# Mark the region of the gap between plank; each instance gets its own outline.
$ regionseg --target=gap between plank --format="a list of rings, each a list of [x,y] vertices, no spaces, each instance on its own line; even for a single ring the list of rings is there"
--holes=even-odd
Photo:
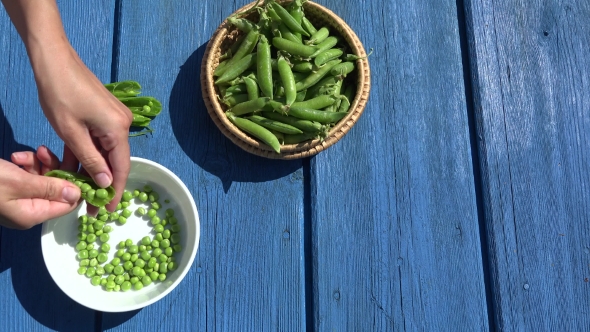
[[[466,17],[466,12],[471,13],[466,7],[465,2],[471,0],[456,0],[458,28],[460,40],[460,47],[462,60],[463,76],[469,132],[474,185],[476,201],[477,215],[479,227],[479,234],[486,301],[489,331],[495,331],[495,308],[492,299],[493,292],[489,266],[487,227],[485,220],[483,204],[482,182],[477,133],[477,127],[475,117],[475,106],[473,84],[477,84],[476,78],[472,80],[470,44],[468,40],[468,31],[469,27],[472,23],[471,17]]]
[[[304,158],[302,162],[303,172],[303,210],[304,216],[303,225],[304,229],[303,240],[305,279],[305,303],[306,331],[315,331],[314,312],[314,286],[313,259],[314,259],[312,231],[311,184],[311,167],[310,158]]]

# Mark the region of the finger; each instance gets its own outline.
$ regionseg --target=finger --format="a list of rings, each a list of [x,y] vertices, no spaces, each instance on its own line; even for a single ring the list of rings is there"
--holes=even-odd
[[[120,144],[114,147],[108,154],[108,159],[111,166],[113,177],[113,184],[116,194],[113,200],[106,206],[107,210],[111,212],[114,211],[120,199],[125,188],[130,169],[130,149],[127,138],[120,140]]]
[[[77,137],[77,139],[71,142],[67,142],[67,144],[80,163],[93,179],[99,187],[105,188],[112,184],[113,178],[107,163],[95,146],[87,131],[80,130],[78,134],[73,136]]]
[[[13,163],[17,165],[22,166],[24,170],[31,174],[42,175],[40,165],[41,165],[39,161],[33,152],[27,151],[21,152],[16,152],[11,155],[11,159]]]
[[[78,172],[79,166],[79,161],[71,150],[67,145],[64,145],[63,159],[61,165],[60,169],[73,172]]]
[[[65,215],[71,212],[76,208],[77,204],[45,200],[40,198],[30,198],[26,199],[20,199],[11,201],[11,210],[13,211],[11,219],[15,220],[20,227],[24,229],[33,227],[34,226],[45,221]]]
[[[47,147],[42,145],[37,150],[37,157],[41,164],[41,174],[44,174],[52,170],[60,168],[60,162],[57,156]]]
[[[72,183],[62,179],[51,177],[31,175],[31,174],[24,173],[18,180],[19,184],[19,190],[13,195],[15,199],[30,199],[37,198],[49,201],[53,201],[71,204],[76,204],[80,198],[81,193],[79,188]]]

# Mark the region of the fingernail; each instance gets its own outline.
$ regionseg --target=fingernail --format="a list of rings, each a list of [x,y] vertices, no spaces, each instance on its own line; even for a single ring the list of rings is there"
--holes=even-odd
[[[107,174],[105,173],[98,173],[95,178],[97,185],[103,188],[105,188],[111,185],[111,181]]]
[[[71,187],[65,187],[62,192],[62,198],[66,201],[70,203],[74,203],[78,201],[80,195],[79,191]]]
[[[26,158],[26,154],[22,152],[16,152],[12,154],[12,157],[16,160],[22,160]]]

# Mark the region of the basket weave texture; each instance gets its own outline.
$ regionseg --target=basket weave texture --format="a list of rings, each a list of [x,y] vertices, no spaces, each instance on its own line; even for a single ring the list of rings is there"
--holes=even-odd
[[[365,49],[354,31],[340,18],[330,10],[316,3],[308,1],[303,4],[305,16],[317,27],[327,26],[330,30],[330,34],[340,36],[348,45],[351,53],[363,58],[356,61],[355,77],[356,85],[356,92],[349,109],[349,114],[334,126],[323,140],[306,141],[298,144],[282,145],[280,155],[273,151],[271,147],[246,134],[229,121],[225,113],[227,106],[219,102],[217,97],[218,91],[214,83],[213,73],[219,62],[219,58],[242,33],[224,20],[213,34],[206,48],[201,67],[201,83],[203,98],[209,114],[216,125],[226,137],[241,148],[248,152],[260,156],[273,159],[297,159],[313,156],[333,145],[345,135],[358,120],[363,111],[369,98],[370,86],[370,70]],[[255,11],[243,16],[256,22],[258,21],[258,13]],[[252,2],[236,11],[237,14],[254,6],[256,2]],[[284,5],[292,1],[276,1]]]

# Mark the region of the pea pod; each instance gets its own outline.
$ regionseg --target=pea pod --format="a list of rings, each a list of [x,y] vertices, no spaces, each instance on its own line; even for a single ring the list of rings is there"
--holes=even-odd
[[[354,70],[355,66],[353,62],[350,62],[346,61],[348,62],[343,62],[335,66],[330,70],[330,74],[342,78],[346,77],[346,76]]]
[[[354,92],[354,88],[352,85],[348,85],[345,89],[345,91],[343,95],[342,94],[342,99],[338,112],[347,112],[350,107],[353,97]]]
[[[297,43],[302,43],[302,40],[301,35],[298,36],[294,33],[289,30],[285,24],[281,23],[278,27],[278,31],[279,31],[281,37]]]
[[[97,185],[92,178],[83,175],[78,173],[61,170],[53,170],[46,173],[45,176],[63,179],[76,184],[80,187],[81,193],[81,197],[87,201],[87,203],[97,207],[102,207],[108,204],[114,197],[116,193],[113,187],[102,188]]]
[[[327,112],[319,110],[309,109],[311,108],[295,107],[292,106],[288,111],[288,115],[296,117],[302,119],[306,120],[315,121],[324,124],[336,123],[346,116],[349,113],[339,112]]]
[[[309,20],[304,15],[302,18],[301,24],[304,29],[311,35],[312,35],[317,32],[317,30]]]
[[[226,105],[229,107],[232,107],[238,104],[248,101],[248,95],[245,93],[241,94],[235,94],[224,97],[221,101]]]
[[[292,126],[300,129],[305,132],[317,133],[322,130],[322,125],[318,122],[309,121],[286,115],[273,111],[262,111],[261,115],[266,118],[282,122],[288,124]]]
[[[291,105],[295,101],[297,93],[295,79],[292,72],[290,67],[286,59],[281,56],[278,60],[278,65],[279,75],[281,79],[285,93],[286,103],[287,105]]]
[[[308,61],[299,61],[294,63],[293,64],[292,71],[296,72],[305,73],[309,73],[313,71],[313,67],[314,68],[312,63]]]
[[[307,78],[301,81],[296,84],[297,92],[312,86],[321,80],[325,76],[328,74],[332,67],[340,63],[341,61],[340,59],[336,59],[327,62],[315,72],[310,74]]]
[[[224,97],[236,94],[240,94],[247,93],[247,88],[245,84],[244,83],[240,83],[232,86],[230,86],[225,89],[225,93],[223,93]]]
[[[224,68],[228,68],[215,82],[215,84],[225,83],[231,81],[239,76],[243,73],[249,68],[256,63],[256,53],[250,53],[232,65],[228,65]]]
[[[334,48],[335,49],[330,49],[320,53],[314,58],[314,62],[317,67],[321,66],[329,61],[339,58],[343,53],[342,49],[338,49]]]
[[[161,113],[162,107],[160,101],[153,97],[145,96],[139,97],[128,97],[118,98],[122,103],[130,109],[132,113],[138,114],[146,116],[154,117]]]
[[[332,95],[321,95],[317,97],[316,97],[300,102],[296,102],[291,106],[317,109],[322,109],[326,107],[330,106],[334,104],[338,98]]]
[[[318,30],[311,36],[309,40],[306,41],[306,44],[311,45],[318,44],[324,41],[325,39],[329,37],[329,32],[328,28],[324,27],[323,27]]]
[[[308,89],[308,95],[310,98],[314,98],[320,95],[327,94],[333,94],[335,84],[341,79],[331,75],[327,75],[315,84]]]
[[[240,103],[232,107],[229,111],[230,112],[237,116],[250,113],[261,110],[265,106],[267,102],[271,99],[267,97],[261,97],[256,99]]]
[[[141,85],[135,81],[131,81],[127,80],[127,81],[116,82],[112,83],[104,84],[105,88],[111,92],[114,96],[118,98],[123,97],[135,97],[141,93]]]
[[[275,37],[271,43],[278,49],[286,52],[290,54],[305,57],[310,57],[318,51],[315,47],[304,45],[279,37]]]
[[[278,121],[266,118],[262,116],[258,115],[252,115],[245,118],[248,119],[255,123],[260,125],[268,129],[280,132],[286,134],[299,134],[303,132],[303,131],[295,127],[285,123]]]
[[[313,58],[319,54],[323,52],[332,48],[337,45],[339,40],[338,37],[334,36],[329,36],[331,37],[327,37],[324,41],[317,45],[315,47],[317,51],[309,57]]]
[[[301,33],[303,35],[307,37],[311,37],[310,36],[307,31],[304,30],[301,25],[296,20],[286,9],[276,2],[272,1],[270,5],[274,10],[284,24],[293,32]]]
[[[311,133],[307,132],[305,133],[290,135],[284,135],[283,138],[283,143],[284,145],[297,144],[301,143],[305,141],[312,140],[320,138],[320,136],[316,133]]]
[[[358,56],[354,54],[347,54],[343,57],[344,61],[355,61],[361,59],[365,59],[369,57],[373,52],[373,48],[371,48],[369,54],[363,57]]]
[[[223,76],[227,69],[234,67],[241,60],[252,52],[256,45],[260,36],[259,31],[251,30],[246,36],[238,48],[235,52],[233,56],[224,67],[215,69],[214,74],[216,76]]]
[[[270,44],[265,36],[261,36],[260,40],[257,47],[257,68],[258,84],[263,95],[270,98],[273,98],[272,73],[272,64]]]
[[[139,114],[132,114],[133,118],[131,126],[140,127],[148,127],[152,119]]]
[[[245,18],[230,17],[226,20],[234,26],[239,30],[248,33],[251,31],[257,31],[259,30],[259,26],[255,23]]]
[[[271,147],[276,153],[280,153],[280,144],[276,136],[272,134],[269,130],[249,120],[235,116],[232,112],[225,112],[230,121],[240,129],[249,134],[259,139]]]
[[[256,82],[256,81],[249,77],[243,77],[243,80],[246,86],[249,100],[259,99],[259,93],[258,86]]]

